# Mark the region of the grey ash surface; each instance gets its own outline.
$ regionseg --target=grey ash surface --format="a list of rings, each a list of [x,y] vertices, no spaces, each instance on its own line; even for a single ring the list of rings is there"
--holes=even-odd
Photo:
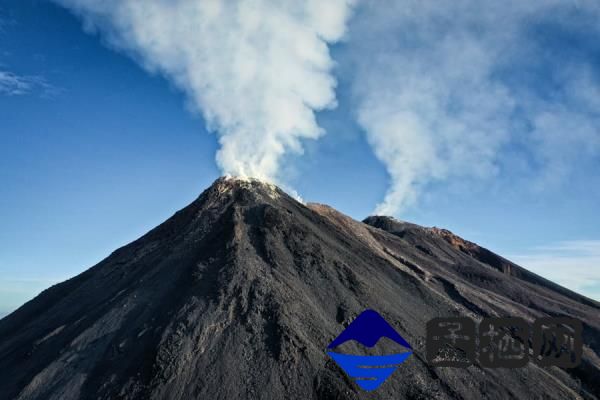
[[[302,205],[275,187],[259,182],[221,178],[186,208],[138,240],[118,250],[97,265],[74,278],[50,288],[0,321],[0,399],[403,399],[575,399],[600,398],[600,304],[547,281],[490,252],[440,229],[426,228],[385,217],[371,217],[361,223],[326,206],[316,204]],[[437,316],[509,316],[533,319],[542,316],[572,316],[584,322],[584,354],[582,364],[576,369],[541,368],[531,364],[522,369],[434,368],[425,363],[425,328],[428,320]],[[377,391],[364,395],[324,353],[327,346],[355,316],[368,307],[379,311],[413,346],[415,352]]]

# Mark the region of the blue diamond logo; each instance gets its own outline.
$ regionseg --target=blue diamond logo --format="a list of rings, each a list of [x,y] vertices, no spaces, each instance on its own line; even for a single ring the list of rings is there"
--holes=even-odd
[[[352,339],[369,348],[374,347],[383,336],[410,350],[399,354],[365,356],[344,354],[328,351],[327,353],[364,391],[371,391],[377,389],[386,379],[390,377],[400,364],[406,360],[412,353],[412,348],[400,334],[379,314],[375,310],[366,309],[328,346],[330,350]]]

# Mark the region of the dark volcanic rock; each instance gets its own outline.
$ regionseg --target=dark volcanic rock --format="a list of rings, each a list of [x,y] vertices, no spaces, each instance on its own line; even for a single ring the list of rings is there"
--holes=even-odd
[[[355,399],[365,396],[325,353],[328,344],[365,308],[377,309],[412,346],[416,352],[376,391],[367,396],[374,399],[489,398],[558,399],[597,398],[600,388],[600,304],[541,278],[488,251],[442,230],[424,228],[385,217],[370,217],[362,224],[324,205],[301,205],[276,187],[260,182],[220,178],[194,202],[140,239],[112,253],[107,259],[76,277],[51,288],[0,321],[0,399]],[[532,364],[520,369],[483,369],[476,365],[467,369],[435,368],[426,364],[424,350],[426,321],[436,316],[462,316],[478,319],[484,316],[520,316],[530,321],[541,316],[572,316],[584,321],[584,354],[582,366],[574,369],[542,368]]]

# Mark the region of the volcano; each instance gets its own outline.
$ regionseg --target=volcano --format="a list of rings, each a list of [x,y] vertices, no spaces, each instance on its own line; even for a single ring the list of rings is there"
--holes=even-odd
[[[366,309],[374,309],[411,345],[413,354],[368,398],[378,399],[600,399],[600,304],[544,279],[495,254],[442,229],[423,227],[378,215],[359,222],[325,205],[300,203],[275,186],[256,180],[220,178],[193,202],[141,238],[121,248],[84,273],[48,289],[0,321],[0,399],[359,399],[365,394],[327,354],[327,346]],[[466,316],[477,321],[489,316],[518,316],[530,322],[539,317],[552,316],[575,317],[583,322],[583,361],[575,368],[542,367],[532,362],[519,369],[484,368],[476,364],[466,368],[431,367],[425,356],[426,325],[433,317]],[[344,350],[362,352],[360,343],[348,341]],[[382,337],[383,353],[397,343]]]

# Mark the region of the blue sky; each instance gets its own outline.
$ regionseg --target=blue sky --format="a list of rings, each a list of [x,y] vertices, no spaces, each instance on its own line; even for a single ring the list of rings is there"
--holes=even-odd
[[[517,261],[548,278],[600,300],[600,124],[600,35],[594,5],[562,8],[548,0],[539,2],[546,8],[511,11],[502,29],[494,27],[499,15],[492,5],[471,14],[458,9],[441,9],[408,1],[384,9],[367,0],[317,25],[305,43],[318,49],[308,72],[292,70],[302,78],[324,84],[300,93],[316,120],[289,141],[301,143],[302,153],[288,149],[276,162],[277,181],[297,191],[305,200],[329,204],[359,220],[378,209],[423,225],[443,227]],[[260,132],[234,131],[231,126],[263,127],[251,119],[270,122],[273,114],[221,96],[223,86],[202,84],[196,87],[176,73],[182,65],[155,61],[164,49],[151,48],[125,28],[110,24],[114,10],[102,10],[102,18],[76,1],[3,0],[0,9],[0,314],[12,311],[45,288],[89,268],[118,247],[132,241],[186,205],[225,170],[235,169],[235,148],[215,162],[220,140],[250,135],[260,143]],[[220,101],[238,111],[245,119],[229,121]],[[284,76],[290,67],[275,58],[273,68]],[[238,47],[223,43],[223,63]],[[315,125],[322,129],[318,135],[310,132]],[[219,47],[219,36],[209,38]],[[321,37],[327,47],[313,41]],[[292,119],[298,127],[306,121]]]

